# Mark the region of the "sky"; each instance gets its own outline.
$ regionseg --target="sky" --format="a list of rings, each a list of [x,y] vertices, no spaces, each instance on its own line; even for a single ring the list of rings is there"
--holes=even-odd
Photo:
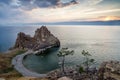
[[[55,22],[78,21],[103,21],[116,20],[120,20],[120,0],[0,0],[0,24],[5,24],[22,23],[43,23],[41,22],[50,23]]]

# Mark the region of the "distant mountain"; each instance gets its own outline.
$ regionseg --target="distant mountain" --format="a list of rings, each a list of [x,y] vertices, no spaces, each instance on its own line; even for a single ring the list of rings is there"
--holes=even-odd
[[[35,25],[120,25],[120,20],[112,20],[110,21],[73,21],[59,22],[53,22],[49,23],[51,22],[47,23],[43,22],[37,23],[29,23],[15,24],[11,24],[8,26],[13,25],[17,25],[18,27],[18,25],[22,26]],[[2,25],[0,25],[0,26],[4,26]]]
[[[30,26],[30,24],[35,25],[120,25],[120,20],[113,20],[109,21],[71,21],[61,22],[47,23],[29,23]]]
[[[112,21],[75,21],[65,22],[61,22],[53,23],[51,24],[60,25],[58,24],[67,25],[120,25],[120,20],[114,20]]]

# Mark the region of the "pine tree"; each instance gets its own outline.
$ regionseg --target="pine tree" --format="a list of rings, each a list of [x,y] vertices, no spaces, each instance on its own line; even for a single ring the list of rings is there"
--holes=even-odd
[[[65,75],[65,57],[69,55],[73,55],[74,53],[74,51],[72,50],[67,49],[69,48],[62,48],[57,55],[59,56],[57,57],[62,57],[61,67],[62,69],[62,71]]]

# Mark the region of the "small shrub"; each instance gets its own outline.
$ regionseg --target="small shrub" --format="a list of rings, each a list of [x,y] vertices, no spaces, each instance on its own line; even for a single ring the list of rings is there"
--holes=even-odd
[[[83,73],[84,71],[84,69],[81,65],[79,68],[79,73]]]

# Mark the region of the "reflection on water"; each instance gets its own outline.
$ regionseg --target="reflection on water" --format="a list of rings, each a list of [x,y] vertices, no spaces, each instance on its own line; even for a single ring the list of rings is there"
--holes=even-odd
[[[110,60],[119,60],[120,62],[120,26],[53,26],[55,27],[49,26],[48,28],[53,34],[59,38],[61,43],[61,47],[68,47],[71,49],[75,50],[75,54],[72,56],[70,56],[66,57],[66,63],[67,65],[80,64],[83,59],[81,52],[83,49],[89,51],[92,55],[93,59],[94,57],[97,62],[96,65],[97,65],[103,61]],[[38,72],[44,72],[42,73],[49,71],[58,67],[58,61],[57,52],[52,52],[54,53],[51,53],[46,56],[42,57],[33,55],[29,55],[24,62],[27,67],[31,68],[31,70],[34,70]],[[14,42],[16,38],[18,32],[22,31],[33,36],[34,32],[38,27],[0,27],[0,40],[1,38],[0,45],[0,50],[3,51],[7,49],[14,44]]]

